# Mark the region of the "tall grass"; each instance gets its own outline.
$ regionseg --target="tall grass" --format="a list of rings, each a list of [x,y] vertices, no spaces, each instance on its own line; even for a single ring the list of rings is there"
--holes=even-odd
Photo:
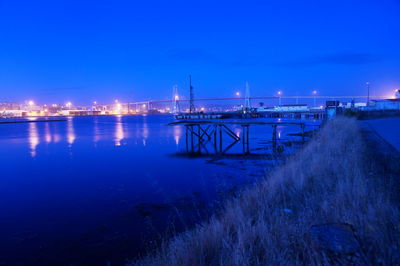
[[[223,211],[194,229],[183,233],[164,243],[157,252],[134,263],[140,265],[272,265],[334,264],[338,262],[331,259],[328,253],[315,247],[309,233],[311,225],[329,223],[347,223],[353,226],[357,237],[361,245],[364,264],[391,264],[399,262],[400,245],[399,228],[399,209],[391,194],[392,187],[387,185],[387,177],[379,175],[379,166],[375,166],[365,146],[357,121],[349,118],[338,118],[327,123],[317,136],[298,153],[266,177],[266,179],[244,191],[240,196],[227,202]]]

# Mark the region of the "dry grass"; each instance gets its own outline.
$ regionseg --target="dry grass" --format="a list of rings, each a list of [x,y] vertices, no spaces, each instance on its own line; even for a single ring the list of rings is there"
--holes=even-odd
[[[181,234],[163,244],[155,254],[134,263],[140,265],[272,265],[335,264],[328,253],[314,248],[309,235],[309,227],[315,224],[332,223],[348,223],[354,226],[358,238],[362,246],[363,264],[393,264],[399,261],[400,238],[398,225],[400,220],[398,205],[391,196],[391,188],[383,176],[379,176],[379,170],[367,152],[357,122],[348,118],[337,118],[326,125],[317,136],[300,151],[272,173],[262,182],[244,191],[241,196],[228,202],[223,212],[191,230]]]

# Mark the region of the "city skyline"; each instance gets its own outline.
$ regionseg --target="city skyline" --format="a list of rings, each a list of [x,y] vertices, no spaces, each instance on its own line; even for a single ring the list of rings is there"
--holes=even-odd
[[[371,82],[371,95],[387,95],[400,86],[400,53],[397,47],[400,40],[400,29],[397,15],[400,10],[400,4],[395,1],[336,1],[332,3],[288,1],[284,3],[259,3],[255,1],[238,4],[222,1],[215,3],[205,1],[200,4],[175,1],[170,2],[132,3],[128,1],[98,2],[60,1],[56,4],[51,1],[18,1],[2,0],[0,6],[0,79],[1,101],[22,102],[28,100],[62,103],[68,101],[81,105],[89,104],[93,101],[104,102],[120,99],[127,101],[166,100],[171,99],[172,87],[177,84],[180,94],[188,96],[188,75],[192,74],[196,97],[202,98],[222,96],[233,96],[238,89],[244,91],[246,80],[250,85],[253,96],[272,96],[280,89],[287,95],[310,95],[314,89],[325,95],[366,95],[365,82]]]

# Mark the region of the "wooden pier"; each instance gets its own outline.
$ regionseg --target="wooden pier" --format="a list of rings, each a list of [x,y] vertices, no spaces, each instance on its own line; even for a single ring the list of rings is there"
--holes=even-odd
[[[250,142],[249,138],[251,126],[272,126],[272,135],[271,139],[273,151],[277,150],[278,135],[277,130],[277,126],[297,126],[301,131],[300,136],[303,143],[305,142],[306,133],[306,127],[319,127],[319,125],[309,125],[299,122],[254,122],[214,121],[191,121],[179,121],[168,124],[171,126],[185,126],[186,148],[186,152],[190,154],[195,153],[200,154],[202,149],[208,154],[210,153],[207,148],[208,143],[212,144],[215,154],[222,155],[226,154],[232,147],[241,142],[242,146],[242,155],[250,154]],[[232,130],[231,126],[241,126],[243,135],[239,136]],[[224,138],[232,140],[224,146]]]

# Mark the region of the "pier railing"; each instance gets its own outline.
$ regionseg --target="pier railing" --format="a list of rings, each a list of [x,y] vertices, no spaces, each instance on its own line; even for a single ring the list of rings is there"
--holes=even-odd
[[[319,125],[312,125],[299,122],[261,122],[211,121],[206,121],[202,120],[198,121],[189,120],[187,121],[180,121],[169,123],[170,126],[185,126],[185,131],[186,153],[199,153],[203,150],[208,154],[210,153],[207,147],[208,142],[212,144],[215,154],[222,155],[227,153],[232,147],[241,142],[242,146],[242,155],[250,154],[250,142],[249,138],[250,132],[249,128],[252,126],[272,126],[272,134],[271,139],[273,152],[277,151],[278,136],[277,129],[278,126],[297,126],[302,131],[298,134],[301,138],[301,142],[304,143],[306,139],[306,127],[319,127]],[[242,129],[242,133],[239,137],[232,129],[231,126],[240,126]],[[227,143],[223,139],[228,139],[232,141]]]

